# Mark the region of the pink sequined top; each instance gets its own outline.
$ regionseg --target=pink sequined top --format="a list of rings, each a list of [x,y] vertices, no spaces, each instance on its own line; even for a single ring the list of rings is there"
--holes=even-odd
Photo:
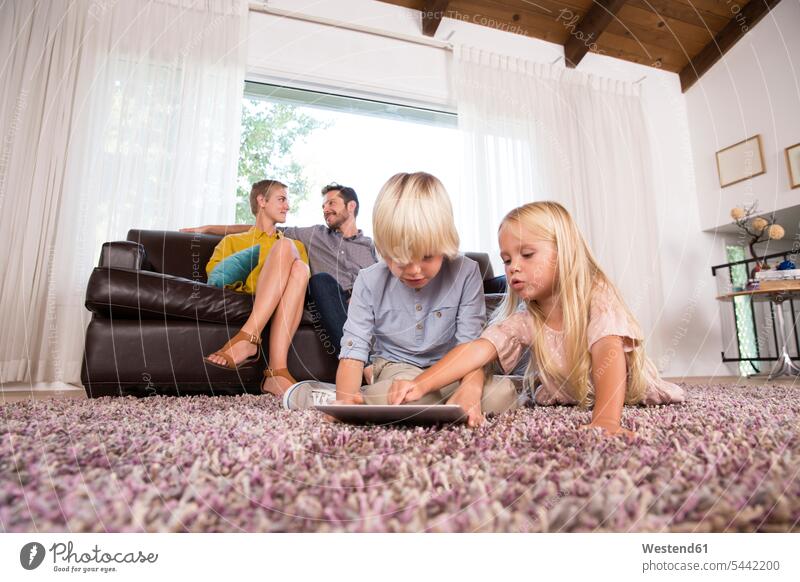
[[[608,336],[618,336],[622,338],[626,354],[632,351],[642,340],[638,332],[638,326],[630,321],[623,307],[612,291],[604,284],[598,284],[592,296],[587,331],[587,350],[599,339]],[[504,372],[508,373],[516,367],[525,350],[530,348],[534,332],[534,321],[528,310],[517,312],[507,319],[485,329],[480,337],[491,342],[497,350],[499,362]],[[647,389],[642,404],[651,405],[684,402],[685,396],[683,388],[661,379],[654,365],[646,366]],[[536,403],[542,405],[565,404],[577,404],[576,399],[564,388],[541,377],[542,384],[535,391],[534,398]],[[563,340],[563,332],[555,330],[545,325],[546,352],[555,359],[557,368],[565,375],[568,370]],[[593,399],[594,390],[590,382],[589,395]]]

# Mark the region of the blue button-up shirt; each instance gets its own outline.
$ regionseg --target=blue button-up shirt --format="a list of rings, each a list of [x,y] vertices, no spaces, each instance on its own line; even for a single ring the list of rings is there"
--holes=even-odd
[[[420,289],[412,289],[392,274],[383,261],[360,271],[354,285],[341,345],[340,358],[356,359],[366,363],[376,356],[394,362],[403,362],[425,368],[438,361],[456,345],[477,339],[485,323],[485,305],[482,280],[477,262],[460,255],[451,260],[444,258],[440,272],[426,285]]]

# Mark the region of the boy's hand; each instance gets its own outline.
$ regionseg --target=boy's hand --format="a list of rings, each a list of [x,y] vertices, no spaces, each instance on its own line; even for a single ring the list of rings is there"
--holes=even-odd
[[[343,394],[341,395],[337,394],[337,399],[331,404],[338,405],[360,405],[365,404],[364,397],[360,394]]]
[[[467,426],[470,428],[476,428],[483,424],[485,418],[481,408],[482,385],[475,386],[468,384],[462,384],[453,394],[447,402],[447,404],[452,404],[459,405],[467,413]]]
[[[373,382],[373,365],[369,365],[364,368],[363,375],[365,382],[367,385],[371,385]]]
[[[417,385],[414,380],[403,380],[397,379],[393,381],[388,394],[388,400],[389,404],[402,404],[408,402],[412,402],[424,396],[424,392]]]
[[[190,233],[194,233],[205,234],[209,232],[209,226],[201,226],[199,227],[191,227],[181,228],[179,232]]]
[[[597,423],[593,422],[586,425],[581,425],[580,429],[601,429],[604,435],[609,436],[622,436],[629,440],[630,440],[636,436],[635,432],[624,428],[621,425],[615,424]]]

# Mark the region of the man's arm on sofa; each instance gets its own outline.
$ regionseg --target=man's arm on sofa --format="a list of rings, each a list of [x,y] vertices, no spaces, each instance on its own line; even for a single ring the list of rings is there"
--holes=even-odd
[[[235,234],[248,231],[254,225],[248,225],[237,224],[233,225],[206,225],[198,227],[181,228],[179,232],[218,235],[225,236],[229,234]]]

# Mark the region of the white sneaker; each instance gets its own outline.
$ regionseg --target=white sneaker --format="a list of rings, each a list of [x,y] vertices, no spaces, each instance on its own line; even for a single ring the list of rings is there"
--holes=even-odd
[[[285,409],[292,410],[298,410],[311,409],[318,405],[325,405],[333,403],[336,399],[336,393],[335,384],[321,382],[314,380],[307,380],[296,383],[287,389],[283,396],[283,405]]]

